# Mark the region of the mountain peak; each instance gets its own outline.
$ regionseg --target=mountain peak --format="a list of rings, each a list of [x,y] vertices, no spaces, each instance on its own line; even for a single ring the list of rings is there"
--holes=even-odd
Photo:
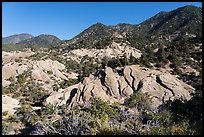
[[[174,10],[172,11],[183,12],[191,13],[196,12],[202,12],[202,11],[201,7],[199,7],[192,5],[188,5],[181,7]]]
[[[179,8],[188,9],[196,9],[201,8],[194,5],[187,5]]]
[[[94,24],[92,25],[94,26],[105,26],[105,25],[99,22],[98,22]]]

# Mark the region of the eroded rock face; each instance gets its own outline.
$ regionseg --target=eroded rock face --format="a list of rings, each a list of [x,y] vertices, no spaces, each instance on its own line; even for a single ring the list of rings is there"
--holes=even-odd
[[[92,76],[85,78],[83,82],[78,84],[79,85],[74,86],[74,90],[73,94],[68,97],[64,100],[71,110],[74,106],[82,106],[92,97],[98,97],[105,101],[110,101],[110,103],[117,102],[123,103],[124,99],[130,95],[139,92],[148,93],[152,99],[153,103],[152,104],[152,109],[156,108],[163,103],[168,100],[173,100],[182,97],[188,100],[191,98],[190,93],[196,90],[175,77],[177,76],[172,75],[167,72],[163,72],[139,67],[138,65],[134,65],[130,66],[126,66],[124,69],[124,76],[119,76],[118,74],[114,73],[112,69],[108,67],[104,71],[105,75],[101,75],[101,77],[96,77]],[[69,90],[62,93],[65,94],[70,93],[71,87],[68,86]]]
[[[105,82],[104,83],[107,88],[109,92],[108,91],[109,95],[119,97],[120,96],[118,87],[117,84],[118,86],[117,81],[115,74],[112,70],[111,68],[107,67],[105,70],[105,74],[106,74],[105,78]]]

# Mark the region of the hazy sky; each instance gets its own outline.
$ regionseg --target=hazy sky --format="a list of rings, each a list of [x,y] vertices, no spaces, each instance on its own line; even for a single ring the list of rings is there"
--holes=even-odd
[[[121,23],[125,23],[136,24],[140,23],[156,14],[161,11],[170,11],[179,7],[187,5],[193,5],[197,6],[202,7],[202,2],[2,2],[2,33],[3,37],[9,36],[14,34],[27,33],[31,34],[35,36],[42,34],[51,34],[56,36],[63,40],[72,38],[90,26],[98,22],[100,22],[106,25],[115,25]]]

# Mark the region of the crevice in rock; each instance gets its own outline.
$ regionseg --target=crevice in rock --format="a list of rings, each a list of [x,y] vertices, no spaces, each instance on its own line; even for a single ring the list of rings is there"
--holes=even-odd
[[[96,74],[100,80],[102,86],[105,86],[105,79],[106,75],[104,71],[102,70],[101,70],[96,73]]]
[[[111,89],[107,86],[105,84],[105,86],[107,89],[106,94],[112,96],[112,94]]]
[[[79,96],[79,102],[81,97],[82,98],[84,95],[84,91],[86,86],[84,84],[84,86]]]
[[[131,86],[133,90],[133,93],[136,93],[137,91],[135,88],[134,84],[135,80],[135,78],[132,74],[133,71],[130,67],[131,72],[130,73],[131,78],[132,76],[133,81],[132,82],[132,86]]]
[[[102,86],[106,87],[107,89],[106,94],[112,96],[111,89],[105,84],[105,80],[106,74],[103,70],[100,70],[97,74],[100,80]]]
[[[169,90],[170,90],[173,95],[174,97],[175,95],[175,94],[172,89],[168,87],[164,84],[163,85],[162,81],[159,76],[156,76],[156,82],[158,83],[163,87]]]
[[[143,87],[143,83],[142,80],[140,80],[137,86],[136,92],[137,92]]]
[[[156,96],[151,96],[155,98],[156,98],[160,100],[160,98]]]
[[[72,101],[73,98],[77,92],[77,88],[75,88],[71,90],[69,99],[67,100],[66,104],[68,104],[69,105]]]
[[[118,87],[119,95],[122,96],[121,86],[119,80],[116,82],[118,83]]]
[[[95,87],[93,85],[93,87],[90,92],[91,92],[91,96],[93,97],[94,96],[93,91],[93,90]]]
[[[160,76],[156,76],[156,82],[163,87],[163,85],[164,85],[159,77]],[[165,103],[164,98],[166,95],[167,94],[165,90],[164,91],[162,90],[164,93],[163,97],[162,98],[162,103]],[[165,87],[164,86],[164,88],[165,88]]]
[[[170,90],[174,97],[175,95],[175,94],[172,89],[171,89],[164,84],[163,85],[162,81],[158,75],[156,77],[156,82],[162,86],[164,88],[169,90],[169,92]],[[167,93],[164,89],[164,96],[162,98],[162,102],[165,103],[164,98],[167,94]],[[169,97],[169,99],[170,99],[170,98]]]
[[[131,87],[131,85],[125,76],[124,77],[124,78],[127,84]],[[123,91],[125,89],[124,87]]]

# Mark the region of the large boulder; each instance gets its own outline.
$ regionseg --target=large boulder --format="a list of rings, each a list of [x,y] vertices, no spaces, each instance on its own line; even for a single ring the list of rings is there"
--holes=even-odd
[[[46,99],[44,103],[46,105],[50,104],[58,106],[61,106],[67,103],[68,99],[69,100],[73,93],[72,93],[74,89],[78,88],[79,84],[75,84],[75,85],[70,86],[64,89],[59,89],[58,92],[55,92],[51,93],[49,97],[47,98]]]

